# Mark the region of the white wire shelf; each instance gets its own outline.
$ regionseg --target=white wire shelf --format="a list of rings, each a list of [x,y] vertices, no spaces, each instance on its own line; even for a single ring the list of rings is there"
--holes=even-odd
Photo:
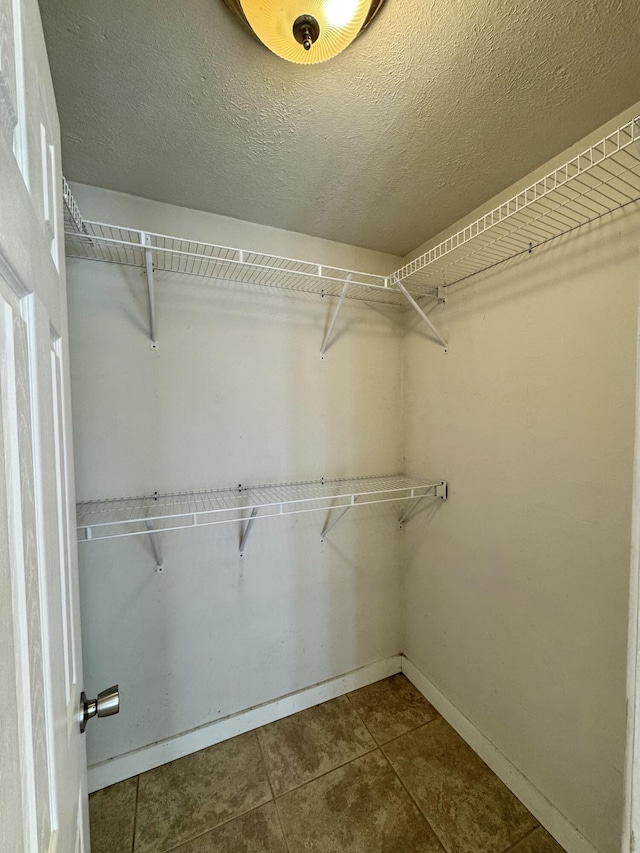
[[[448,345],[417,300],[428,295],[442,302],[446,288],[621,209],[640,200],[640,115],[414,260],[387,277],[293,259],[84,220],[64,180],[66,256],[138,267],[145,271],[149,306],[149,333],[152,349],[158,349],[155,307],[154,275],[156,271],[226,281],[238,285],[255,285],[340,297],[320,349],[323,358],[330,344],[335,324],[345,298],[413,307],[446,351]]]
[[[640,200],[640,116],[621,127],[564,164],[406,265],[389,277],[393,284],[403,284],[411,293],[431,294],[434,287],[448,287],[571,231]]]
[[[67,182],[63,175],[62,181],[64,222],[65,235],[68,233],[78,233],[83,232],[83,220],[80,211]]]
[[[298,513],[336,510],[377,503],[419,500],[428,497],[446,498],[446,484],[396,474],[359,478],[308,481],[221,489],[207,491],[83,502],[77,505],[78,541],[85,541],[134,536],[165,531],[233,522],[250,522],[256,518],[290,515]]]
[[[65,227],[66,256],[144,268],[146,264],[146,248],[151,250],[154,271],[202,277],[230,282],[337,296],[341,295],[347,283],[346,298],[400,305],[406,304],[403,294],[391,285],[388,277],[229,247],[80,219],[81,227]]]

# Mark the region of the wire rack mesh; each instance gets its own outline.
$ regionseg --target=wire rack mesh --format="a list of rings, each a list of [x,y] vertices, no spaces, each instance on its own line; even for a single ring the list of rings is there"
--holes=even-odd
[[[409,263],[389,277],[393,284],[400,282],[414,293],[429,294],[435,286],[449,286],[587,224],[640,199],[640,117],[637,117],[525,189]]]
[[[64,217],[64,223],[65,233],[79,233],[83,232],[83,220],[78,206],[72,194],[69,186],[63,175],[62,182],[63,205]]]
[[[404,298],[397,288],[390,285],[388,277],[246,250],[233,248],[154,233],[148,233],[154,269],[163,272],[222,280],[229,282],[339,296],[347,284],[347,298],[392,304],[404,304]],[[72,228],[65,231],[67,256],[140,267],[145,266],[145,248],[142,244],[143,232],[118,226],[84,220],[82,232]]]
[[[640,199],[640,115],[387,277],[154,233],[148,234],[156,270],[247,284],[339,296],[347,284],[347,298],[406,306],[406,299],[396,286],[400,283],[415,297],[435,295],[439,287],[448,287],[635,202]],[[82,219],[67,183],[63,178],[66,248],[67,256],[139,267],[145,267],[145,250],[142,231]]]
[[[407,476],[402,474],[359,478],[306,481],[220,489],[187,493],[161,494],[140,497],[82,502],[77,505],[78,539],[82,541],[147,534],[150,521],[154,530],[169,530],[246,520],[253,510],[258,510],[260,517],[284,515],[375,503],[409,500],[437,494],[437,490],[441,483]]]

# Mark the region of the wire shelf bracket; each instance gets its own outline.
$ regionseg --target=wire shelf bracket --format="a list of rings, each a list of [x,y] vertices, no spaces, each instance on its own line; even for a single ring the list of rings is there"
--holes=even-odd
[[[251,510],[251,514],[243,530],[239,547],[240,557],[243,557],[247,542],[256,519],[260,508],[255,507]]]
[[[448,352],[448,344],[447,342],[438,331],[423,309],[406,289],[401,281],[398,281],[397,284],[400,290],[403,294],[408,302],[425,323],[426,323],[443,347],[445,353]]]
[[[334,328],[348,292],[349,284],[352,279],[352,275],[349,274],[344,284],[338,301],[335,307],[325,336],[321,346],[320,355],[323,360],[329,346]]]
[[[327,535],[353,507],[358,499],[358,496],[353,496],[350,504],[343,508],[342,512],[339,513],[338,516],[331,521],[331,512],[321,533],[320,539],[323,544]]]
[[[158,344],[156,320],[155,299],[154,269],[153,256],[151,245],[151,237],[149,233],[141,232],[140,237],[141,244],[144,248],[145,274],[147,286],[148,302],[150,339],[152,350],[158,350]]]
[[[405,511],[398,520],[398,526],[402,529],[406,523],[408,523],[414,515],[417,509],[422,503],[424,498],[428,496],[422,495],[415,500]],[[434,494],[430,496],[446,501],[448,497],[448,485],[446,481],[443,481],[435,487]]]
[[[164,562],[161,549],[159,542],[158,535],[152,523],[147,520],[145,526],[149,535],[150,542],[156,565],[156,573],[162,573],[164,570]]]

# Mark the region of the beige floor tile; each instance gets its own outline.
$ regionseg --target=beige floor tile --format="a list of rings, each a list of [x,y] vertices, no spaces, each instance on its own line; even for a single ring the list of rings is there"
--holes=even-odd
[[[444,720],[440,718],[382,747],[385,753],[432,826],[449,853],[501,853],[536,825],[536,821],[518,800]]]
[[[319,776],[375,748],[376,744],[347,698],[343,696],[284,719],[277,721],[258,730],[258,734],[273,787],[277,796]]]
[[[509,849],[509,853],[565,853],[564,849],[542,827],[540,827],[528,835],[521,841]]]
[[[272,799],[266,772],[255,733],[251,732],[177,760],[140,776],[136,825],[135,853],[159,853],[199,835]]]
[[[92,853],[131,853],[132,849],[136,803],[136,795],[138,779],[134,777],[89,795],[90,837]]]
[[[175,853],[287,853],[279,820],[274,802],[270,802],[249,813],[235,819],[187,844],[175,849]]]
[[[349,699],[378,744],[383,744],[436,718],[439,714],[433,707],[408,680],[404,675],[398,674],[360,689],[348,694]]]
[[[315,853],[442,853],[442,848],[433,832],[389,766],[383,755],[377,750],[354,761],[281,797],[277,803],[290,852],[311,851]]]

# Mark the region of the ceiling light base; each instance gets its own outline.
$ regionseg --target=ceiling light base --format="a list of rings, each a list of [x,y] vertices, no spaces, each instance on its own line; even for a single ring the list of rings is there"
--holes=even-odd
[[[338,54],[368,26],[384,4],[385,0],[372,0],[366,4],[366,14],[361,0],[354,4],[354,10],[359,6],[360,10],[349,23],[347,19],[342,23],[338,23],[336,11],[344,14],[344,9],[339,0],[326,0],[289,0],[284,5],[292,15],[287,24],[285,20],[273,26],[271,15],[282,15],[282,9],[278,3],[270,12],[268,2],[264,5],[256,4],[251,0],[222,0],[246,29],[273,52],[282,57],[296,63],[310,64],[321,62]],[[344,35],[350,29],[350,35]]]
[[[320,27],[318,21],[311,15],[304,14],[298,17],[295,21],[292,29],[295,40],[299,43],[308,51],[317,40],[320,34]]]

